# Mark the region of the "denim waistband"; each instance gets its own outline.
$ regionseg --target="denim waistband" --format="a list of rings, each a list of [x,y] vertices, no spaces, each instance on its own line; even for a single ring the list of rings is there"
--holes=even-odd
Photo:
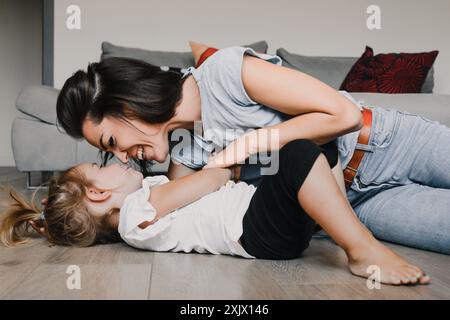
[[[372,110],[372,122],[368,145],[358,144],[357,142],[360,130],[341,136],[336,139],[339,155],[341,162],[342,169],[345,169],[352,157],[355,149],[363,150],[369,152],[373,152],[375,146],[382,147],[388,143],[394,134],[398,119],[398,113],[395,109],[372,106],[366,106]]]

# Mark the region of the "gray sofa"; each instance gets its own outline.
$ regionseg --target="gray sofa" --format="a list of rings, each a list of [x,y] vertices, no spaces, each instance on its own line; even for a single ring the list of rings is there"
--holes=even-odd
[[[56,101],[59,90],[45,86],[31,86],[23,89],[17,98],[16,105],[21,114],[14,120],[12,127],[12,147],[17,170],[28,173],[35,172],[50,172],[63,170],[78,163],[99,161],[99,151],[83,141],[75,141],[56,126]],[[365,105],[395,108],[417,114],[440,122],[450,127],[450,95],[441,95],[433,94],[433,71],[430,72],[420,94],[349,93],[357,100],[362,100]],[[283,65],[306,72],[337,89],[356,60],[356,57],[310,57],[293,54],[284,49],[280,49],[275,53],[283,59]],[[122,56],[138,58],[154,64],[180,68],[186,68],[193,64],[192,55],[188,52],[171,52],[153,51],[115,46],[105,41],[102,45],[102,54],[101,59],[112,56]],[[267,44],[265,40],[249,45],[259,52],[267,52]],[[156,167],[155,171],[163,171],[167,169],[168,161]]]

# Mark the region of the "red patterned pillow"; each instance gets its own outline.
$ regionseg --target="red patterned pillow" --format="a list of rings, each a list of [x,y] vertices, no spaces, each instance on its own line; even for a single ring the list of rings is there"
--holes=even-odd
[[[340,90],[345,90],[351,92],[368,92],[391,93],[420,93],[426,78],[429,70],[432,66],[439,52],[435,51],[420,53],[399,53],[379,54],[374,56],[372,48],[366,46],[365,51],[352,67],[341,85]]]

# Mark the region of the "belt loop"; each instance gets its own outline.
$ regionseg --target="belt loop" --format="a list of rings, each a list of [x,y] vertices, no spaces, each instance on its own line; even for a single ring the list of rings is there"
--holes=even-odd
[[[357,173],[358,168],[364,156],[365,152],[374,152],[374,147],[369,145],[369,140],[371,131],[372,123],[372,109],[363,107],[361,111],[363,116],[363,126],[360,130],[358,137],[357,144],[354,151],[353,155],[347,166],[344,170],[344,179],[347,190],[351,185]]]
[[[367,152],[371,152],[371,153],[375,151],[375,147],[371,145],[367,144],[368,145],[364,144],[357,143],[355,149],[360,150]]]

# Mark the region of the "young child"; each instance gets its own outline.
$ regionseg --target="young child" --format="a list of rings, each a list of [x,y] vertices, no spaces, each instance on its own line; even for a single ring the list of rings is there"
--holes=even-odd
[[[329,161],[321,151],[320,147],[308,140],[294,140],[279,150],[279,169],[276,174],[264,176],[258,188],[242,182],[237,183],[230,181],[231,173],[229,169],[205,169],[173,181],[164,176],[143,177],[139,172],[116,165],[101,168],[94,164],[81,164],[66,171],[50,182],[47,203],[42,211],[11,190],[10,195],[16,201],[3,213],[0,228],[0,240],[9,247],[25,241],[29,234],[27,220],[41,220],[40,226],[45,228],[49,241],[56,244],[80,246],[123,240],[134,247],[156,251],[177,251],[235,255],[247,258],[280,259],[297,258],[308,246],[317,223],[344,249],[348,257],[350,271],[357,276],[369,277],[368,267],[375,265],[381,270],[381,282],[389,284],[426,284],[430,279],[419,268],[410,264],[377,241],[356,217],[331,172]]]

